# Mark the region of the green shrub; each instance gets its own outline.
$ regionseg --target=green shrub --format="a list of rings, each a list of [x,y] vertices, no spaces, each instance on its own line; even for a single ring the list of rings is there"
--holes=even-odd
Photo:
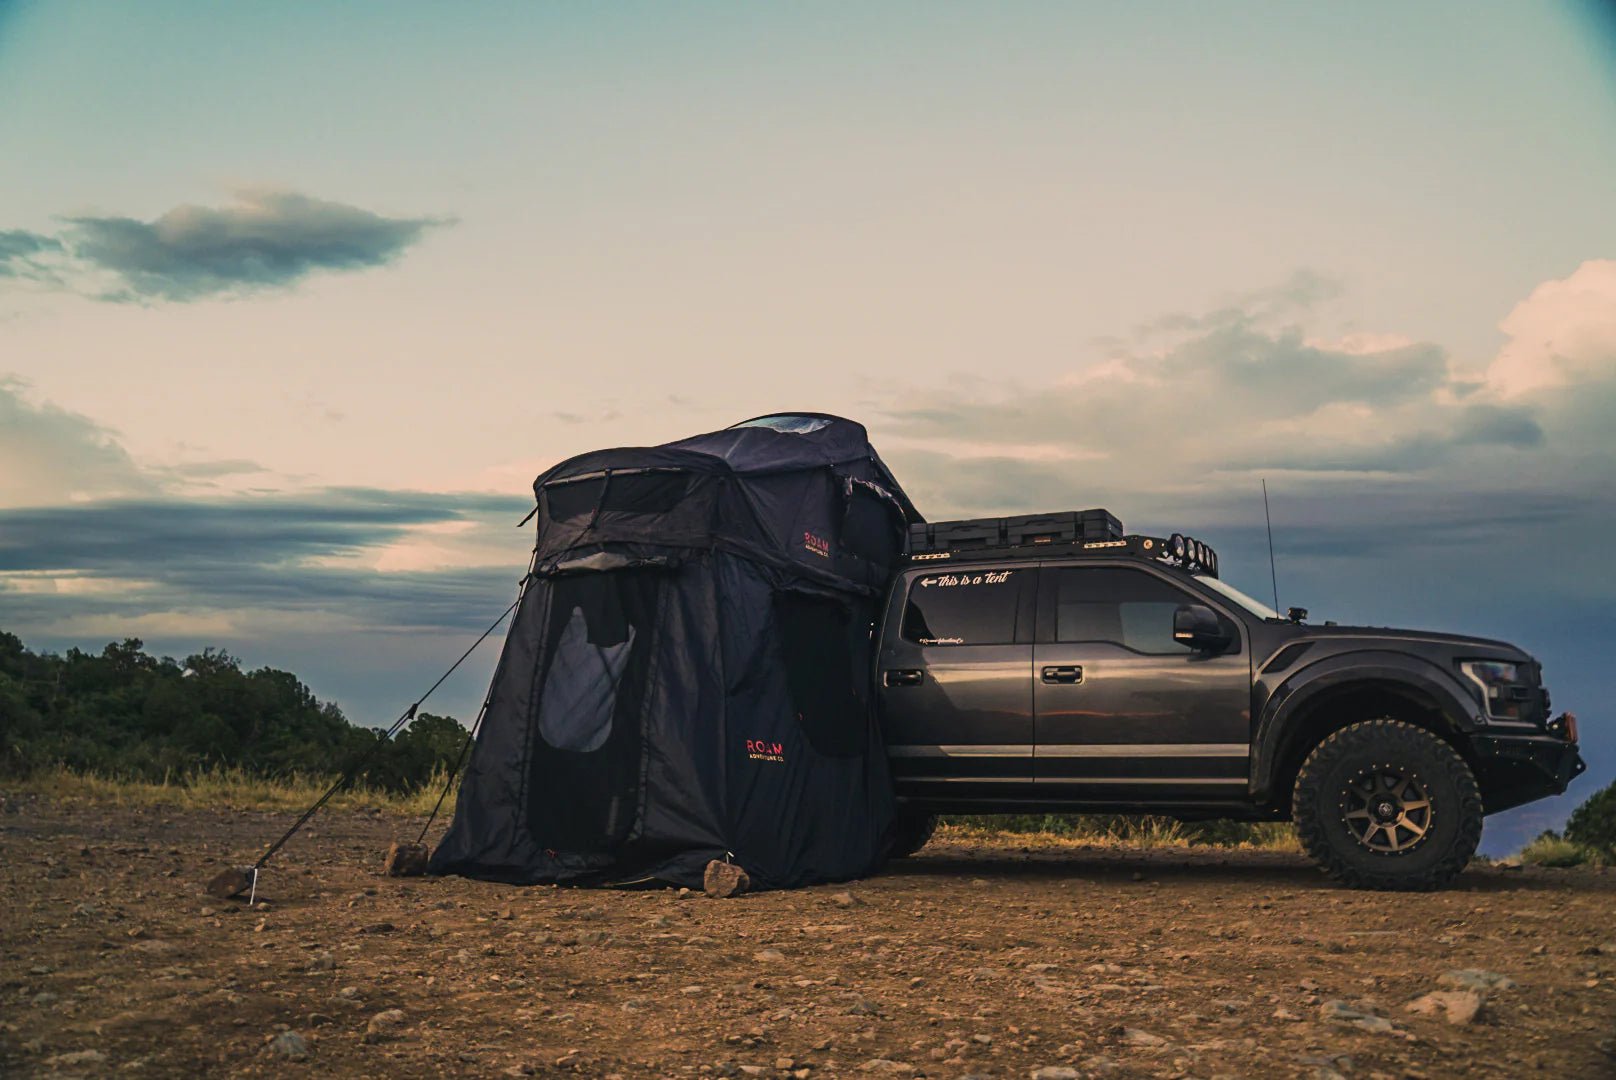
[[[1608,854],[1616,855],[1616,781],[1591,796],[1573,811],[1566,825],[1565,834],[1566,839],[1600,850]]]
[[[1587,847],[1564,837],[1550,829],[1542,833],[1522,849],[1517,858],[1520,863],[1548,867],[1572,867],[1595,861],[1595,853]]]
[[[43,770],[160,784],[172,776],[225,772],[266,779],[293,778],[311,772],[342,771],[364,761],[355,783],[400,797],[455,769],[467,731],[455,718],[422,713],[390,742],[381,742],[381,731],[351,724],[335,704],[321,701],[294,674],[269,668],[246,670],[239,659],[212,647],[182,660],[148,655],[139,638],[108,644],[98,655],[70,648],[65,655],[32,652],[14,635],[0,630],[0,777],[21,778]]]

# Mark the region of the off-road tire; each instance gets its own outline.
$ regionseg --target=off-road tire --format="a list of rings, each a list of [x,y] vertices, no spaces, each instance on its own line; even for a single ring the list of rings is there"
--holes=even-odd
[[[1423,728],[1387,717],[1349,726],[1331,735],[1311,751],[1296,777],[1293,795],[1293,818],[1302,847],[1326,874],[1347,887],[1391,891],[1428,891],[1443,888],[1466,867],[1479,842],[1485,812],[1479,788],[1468,765],[1448,743]],[[1429,804],[1426,832],[1405,851],[1373,850],[1346,819],[1351,783],[1382,767],[1415,778]]]
[[[888,858],[903,858],[915,854],[929,842],[938,823],[938,816],[900,811],[894,820],[890,835]]]

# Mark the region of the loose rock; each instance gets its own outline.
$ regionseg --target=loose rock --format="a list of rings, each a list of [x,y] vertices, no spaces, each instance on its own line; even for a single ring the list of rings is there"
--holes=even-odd
[[[93,1049],[88,1049],[60,1054],[46,1060],[46,1064],[58,1067],[67,1067],[102,1064],[108,1060],[107,1054]]]
[[[1396,1030],[1394,1025],[1386,1019],[1356,1008],[1340,1000],[1330,1000],[1323,1003],[1320,1007],[1321,1018],[1327,1021],[1347,1024],[1372,1033],[1381,1034],[1391,1033]]]
[[[268,1040],[265,1047],[265,1052],[272,1056],[283,1057],[292,1060],[305,1060],[311,1055],[306,1041],[297,1031],[285,1031],[277,1034]]]
[[[1476,1023],[1486,1001],[1483,996],[1471,991],[1435,991],[1409,1002],[1405,1007],[1407,1011],[1420,1015],[1443,1015],[1449,1024],[1460,1026]]]
[[[1439,986],[1452,990],[1477,992],[1483,994],[1494,991],[1505,991],[1514,989],[1518,984],[1509,977],[1496,973],[1478,969],[1464,969],[1445,972],[1437,980]]]
[[[427,872],[429,853],[425,845],[412,843],[401,844],[396,842],[389,846],[384,862],[384,872],[391,877],[421,876]]]
[[[208,894],[220,899],[230,899],[248,891],[251,885],[250,877],[243,868],[229,867],[219,872],[207,882],[205,888]]]
[[[893,1075],[908,1075],[914,1073],[914,1067],[911,1063],[882,1058],[874,1058],[866,1061],[859,1066],[860,1071],[882,1073]]]
[[[403,1011],[396,1009],[389,1009],[378,1013],[371,1017],[367,1025],[363,1040],[367,1043],[375,1043],[389,1040],[397,1037],[407,1018]]]
[[[750,885],[750,878],[741,867],[713,859],[707,866],[704,875],[704,891],[710,898],[728,898],[746,890]]]

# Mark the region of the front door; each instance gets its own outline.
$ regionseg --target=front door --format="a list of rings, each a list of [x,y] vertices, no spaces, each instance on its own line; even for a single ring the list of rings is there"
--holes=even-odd
[[[1173,612],[1184,603],[1219,606],[1150,570],[1135,566],[1065,566],[1043,567],[1033,676],[1036,722],[1036,782],[1053,797],[1125,801],[1236,799],[1244,793],[1249,764],[1251,680],[1249,652],[1240,623],[1218,610],[1233,635],[1233,643],[1219,656],[1193,652],[1173,639]]]
[[[1035,566],[1005,569],[910,571],[895,585],[877,671],[878,707],[898,795],[911,797],[990,798],[1002,795],[1007,784],[1031,782],[1033,774],[1032,608],[1037,571]]]

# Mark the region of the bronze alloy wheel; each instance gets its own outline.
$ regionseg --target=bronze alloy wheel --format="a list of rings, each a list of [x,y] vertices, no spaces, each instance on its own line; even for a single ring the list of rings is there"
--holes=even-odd
[[[1332,878],[1351,887],[1401,891],[1443,888],[1466,867],[1479,842],[1485,809],[1477,781],[1453,743],[1439,733],[1395,718],[1385,717],[1354,723],[1329,735],[1307,755],[1296,775],[1292,793],[1292,814],[1303,849]]]
[[[1433,824],[1433,807],[1429,795],[1417,774],[1394,766],[1378,765],[1363,770],[1345,786],[1341,794],[1340,805],[1343,823],[1359,844],[1376,854],[1399,855],[1412,851],[1425,840]]]

